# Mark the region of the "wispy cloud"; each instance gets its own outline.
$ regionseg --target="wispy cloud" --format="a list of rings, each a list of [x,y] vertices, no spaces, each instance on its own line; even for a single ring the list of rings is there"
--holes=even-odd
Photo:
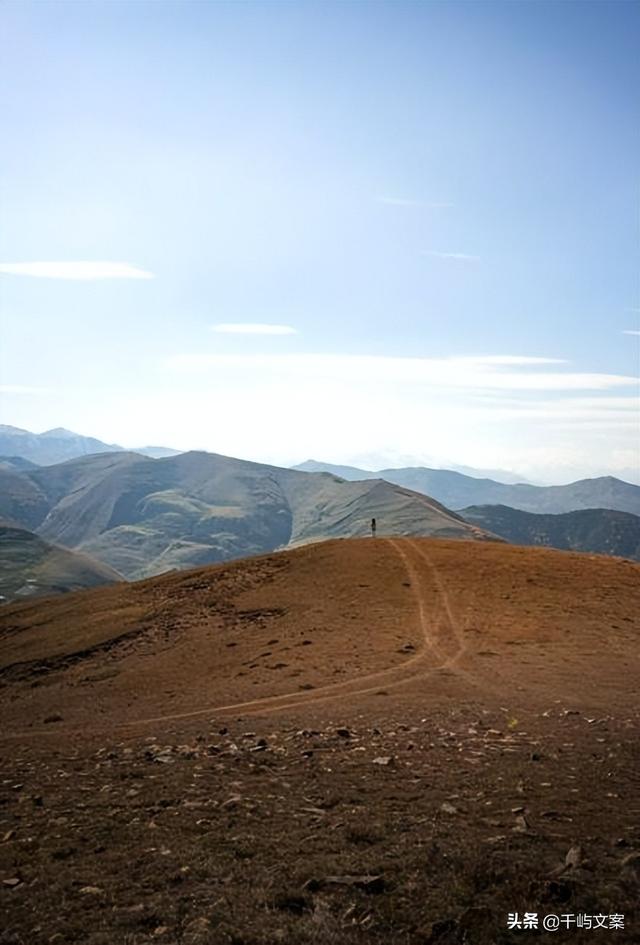
[[[426,251],[421,255],[442,259],[464,261],[476,262],[480,260],[480,256],[476,255],[459,252]]]
[[[493,366],[505,365],[510,366],[538,365],[551,364],[565,364],[569,363],[566,359],[532,356],[506,355],[485,355],[481,356],[460,356],[448,360],[459,362],[469,362],[476,365]]]
[[[4,274],[40,278],[87,281],[93,280],[116,279],[154,279],[154,274],[127,263],[102,261],[36,261],[28,262],[0,263],[0,273]]]
[[[623,330],[623,334],[627,335],[640,336],[640,330]]]
[[[637,384],[637,378],[614,374],[536,370],[532,368],[567,363],[553,359],[505,355],[443,358],[421,358],[367,355],[342,355],[306,353],[277,355],[265,354],[238,355],[197,353],[174,355],[168,361],[169,367],[180,370],[207,372],[211,369],[237,371],[266,379],[276,378],[294,385],[299,382],[324,384],[329,381],[335,385],[343,384],[351,391],[356,385],[382,390],[387,385],[410,385],[415,389],[450,391],[553,391],[608,390]]]
[[[218,333],[252,335],[288,335],[297,334],[297,329],[289,325],[256,323],[220,323],[211,326],[211,330]]]
[[[0,394],[13,395],[39,395],[51,393],[49,388],[20,385],[9,385],[0,385]]]
[[[425,201],[416,199],[388,196],[375,196],[376,202],[392,206],[401,207],[412,207],[430,209],[445,209],[452,208],[454,205],[448,202],[430,201]]]

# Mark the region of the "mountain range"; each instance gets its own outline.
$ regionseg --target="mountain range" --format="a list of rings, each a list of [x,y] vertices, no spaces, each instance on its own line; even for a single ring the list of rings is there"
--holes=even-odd
[[[0,424],[0,457],[29,460],[37,465],[47,465],[94,453],[127,450],[116,444],[110,444],[93,437],[86,437],[61,427],[37,434],[21,428]],[[448,468],[475,478],[492,478],[504,483],[527,482],[523,477],[505,470],[482,470],[454,464]],[[148,446],[131,450],[157,459],[175,455],[180,451],[166,447]],[[348,479],[354,477],[347,474],[342,477]]]
[[[76,449],[103,449],[60,463],[42,465],[16,452],[0,460],[0,525],[4,525],[2,563],[6,572],[4,596],[47,590],[64,590],[123,578],[133,580],[180,569],[249,556],[328,538],[366,536],[375,517],[380,535],[414,535],[496,540],[640,558],[640,487],[609,477],[550,487],[502,483],[441,469],[413,468],[373,471],[309,461],[291,470],[204,452],[177,453],[158,459],[104,444],[58,430],[36,436],[23,431],[7,434],[15,444],[58,443],[68,440]]]
[[[401,486],[429,495],[450,509],[461,510],[473,505],[505,505],[515,509],[536,513],[563,513],[581,509],[596,508],[612,509],[640,516],[640,487],[611,476],[580,480],[563,486],[537,486],[529,484],[507,484],[488,479],[478,479],[454,471],[419,467],[413,467],[373,471],[309,460],[293,468],[301,471],[331,473],[351,481],[381,478]]]
[[[86,437],[63,428],[57,428],[38,434],[16,427],[0,424],[0,457],[20,458],[38,465],[48,465],[58,463],[81,456],[106,452],[121,452],[124,448],[114,444],[109,444],[92,437]],[[155,458],[176,455],[178,451],[163,447],[146,446],[134,451]]]
[[[163,459],[154,459],[127,452],[105,452],[50,466],[0,469],[0,516],[9,523],[35,532],[46,541],[82,552],[133,580],[177,568],[186,568],[255,554],[326,538],[369,535],[371,518],[377,518],[379,535],[429,535],[477,539],[494,538],[429,497],[379,479],[351,483],[330,474],[317,475],[200,452],[190,452]]]

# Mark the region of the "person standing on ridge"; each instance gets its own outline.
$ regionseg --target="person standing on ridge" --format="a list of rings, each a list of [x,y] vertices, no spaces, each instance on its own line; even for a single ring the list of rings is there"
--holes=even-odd
[[[376,519],[372,517],[371,522],[371,531],[372,537],[376,537]]]

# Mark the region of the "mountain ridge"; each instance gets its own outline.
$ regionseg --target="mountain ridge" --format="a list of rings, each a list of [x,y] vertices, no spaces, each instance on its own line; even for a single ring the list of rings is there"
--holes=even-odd
[[[478,479],[455,471],[414,467],[381,470],[375,472],[347,466],[337,466],[317,461],[308,461],[293,468],[309,472],[331,472],[352,480],[381,477],[392,483],[429,495],[450,509],[458,510],[477,505],[502,505],[528,512],[557,514],[588,508],[605,508],[640,515],[640,486],[609,476],[581,480],[561,486],[538,486],[526,483],[508,484],[489,479]]]
[[[38,434],[25,429],[5,424],[0,424],[0,457],[19,457],[41,466],[53,465],[82,456],[108,452],[130,452],[117,444],[110,444],[93,437],[87,437],[63,427],[56,427]],[[180,452],[167,447],[143,446],[133,451],[152,458],[176,455]]]
[[[582,509],[566,513],[552,514],[531,513],[501,505],[471,506],[461,511],[463,517],[515,544],[610,555],[640,560],[640,517],[630,513],[607,509]]]

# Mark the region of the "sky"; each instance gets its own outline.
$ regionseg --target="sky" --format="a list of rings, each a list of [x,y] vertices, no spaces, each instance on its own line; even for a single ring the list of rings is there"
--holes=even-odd
[[[640,4],[633,2],[487,2],[480,0],[317,2],[10,2],[0,5],[0,101],[4,143],[0,157],[0,422],[40,432],[59,425],[129,447],[157,444],[287,465],[310,458],[369,467],[458,464],[511,470],[539,482],[563,482],[605,473],[640,482],[640,311],[639,250]]]

